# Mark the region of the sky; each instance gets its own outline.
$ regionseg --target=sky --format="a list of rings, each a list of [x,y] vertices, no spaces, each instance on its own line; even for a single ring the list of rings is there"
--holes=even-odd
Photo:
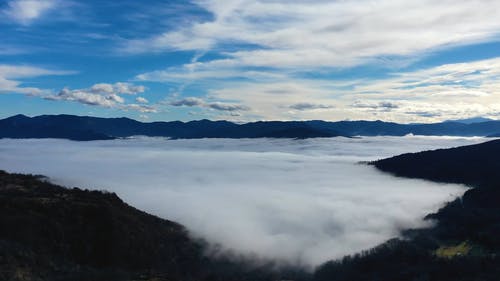
[[[464,138],[407,136],[403,137],[333,138],[300,140],[280,139],[235,140],[227,139],[170,140],[161,138],[141,138],[106,141],[76,142],[65,140],[18,140],[6,139],[0,140],[0,168],[10,172],[41,174],[48,176],[52,182],[68,186],[113,191],[128,204],[154,215],[181,223],[188,228],[192,236],[208,241],[216,255],[231,252],[238,257],[242,255],[255,261],[270,260],[311,268],[324,262],[368,249],[400,235],[400,230],[429,226],[423,217],[436,211],[448,201],[452,201],[466,190],[465,186],[394,177],[358,162],[373,160],[407,152],[458,146],[483,142],[485,138]]]
[[[225,119],[238,122],[262,120],[381,120],[405,123],[425,123],[482,116],[497,120],[500,113],[500,2],[495,0],[444,1],[374,0],[274,0],[260,1],[238,0],[193,0],[189,1],[129,0],[5,0],[0,3],[0,119],[11,115],[70,114],[110,117],[128,117],[144,121],[173,120]]]

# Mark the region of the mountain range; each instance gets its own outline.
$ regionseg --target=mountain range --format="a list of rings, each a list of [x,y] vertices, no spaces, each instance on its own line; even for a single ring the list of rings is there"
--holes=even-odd
[[[379,121],[344,121],[330,122],[318,120],[306,121],[263,121],[240,124],[227,121],[217,121],[203,120],[184,122],[179,121],[163,122],[141,122],[127,118],[107,118],[67,115],[44,115],[33,117],[22,115],[17,115],[0,120],[0,138],[59,138],[82,141],[97,140],[104,140],[141,135],[155,137],[167,137],[177,139],[214,138],[298,138],[333,137],[342,136],[346,137],[363,136],[402,136],[410,134],[418,135],[453,136],[489,136],[494,137],[500,135],[500,121],[484,119],[464,120],[459,120],[428,124],[403,124]]]

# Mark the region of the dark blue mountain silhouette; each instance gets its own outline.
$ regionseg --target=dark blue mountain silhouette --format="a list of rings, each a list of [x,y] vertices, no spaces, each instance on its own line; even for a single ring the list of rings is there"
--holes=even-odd
[[[455,122],[467,124],[478,123],[486,122],[490,121],[494,121],[495,120],[483,117],[471,117],[473,118],[458,119],[445,121],[448,122]]]
[[[0,138],[61,138],[75,140],[103,140],[138,135],[180,138],[257,138],[265,137],[274,138],[305,138],[347,136],[403,136],[409,134],[422,135],[479,136],[496,136],[500,130],[500,121],[490,121],[468,124],[460,122],[447,122],[428,124],[402,124],[379,121],[346,121],[330,122],[317,120],[309,121],[261,121],[242,124],[238,124],[227,121],[216,121],[204,120],[185,122],[178,121],[146,123],[127,118],[104,118],[68,115],[44,115],[33,117],[28,117],[21,114],[0,120]]]
[[[237,124],[226,121],[214,121],[204,120],[185,122],[176,121],[170,122],[157,122],[145,123],[127,118],[103,118],[67,115],[44,115],[31,118],[23,115],[17,115],[0,121],[0,138],[62,138],[76,140],[100,140],[139,135],[178,138],[258,138],[262,137],[285,138],[333,137],[341,135],[332,129],[316,128],[305,122],[259,122],[243,124]]]

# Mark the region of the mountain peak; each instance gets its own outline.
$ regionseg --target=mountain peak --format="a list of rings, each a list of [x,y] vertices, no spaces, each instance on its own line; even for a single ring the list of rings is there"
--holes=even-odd
[[[20,120],[29,119],[31,118],[23,114],[18,114],[7,118],[7,119],[16,120]]]

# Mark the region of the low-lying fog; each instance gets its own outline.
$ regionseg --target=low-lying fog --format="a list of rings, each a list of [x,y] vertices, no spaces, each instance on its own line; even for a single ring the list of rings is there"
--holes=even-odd
[[[424,181],[398,178],[379,172],[373,167],[357,163],[407,152],[449,147],[482,142],[481,138],[415,137],[372,137],[357,139],[340,138],[301,140],[269,139],[235,140],[225,139],[173,140],[146,138],[108,141],[76,142],[61,140],[0,140],[0,169],[12,172],[45,174],[58,184],[114,191],[129,204],[158,216],[182,223],[196,236],[204,238],[236,253],[248,254],[256,257],[277,259],[296,264],[314,266],[331,259],[367,249],[398,235],[400,229],[425,226],[423,217],[464,192],[466,187],[455,185],[444,185]]]

